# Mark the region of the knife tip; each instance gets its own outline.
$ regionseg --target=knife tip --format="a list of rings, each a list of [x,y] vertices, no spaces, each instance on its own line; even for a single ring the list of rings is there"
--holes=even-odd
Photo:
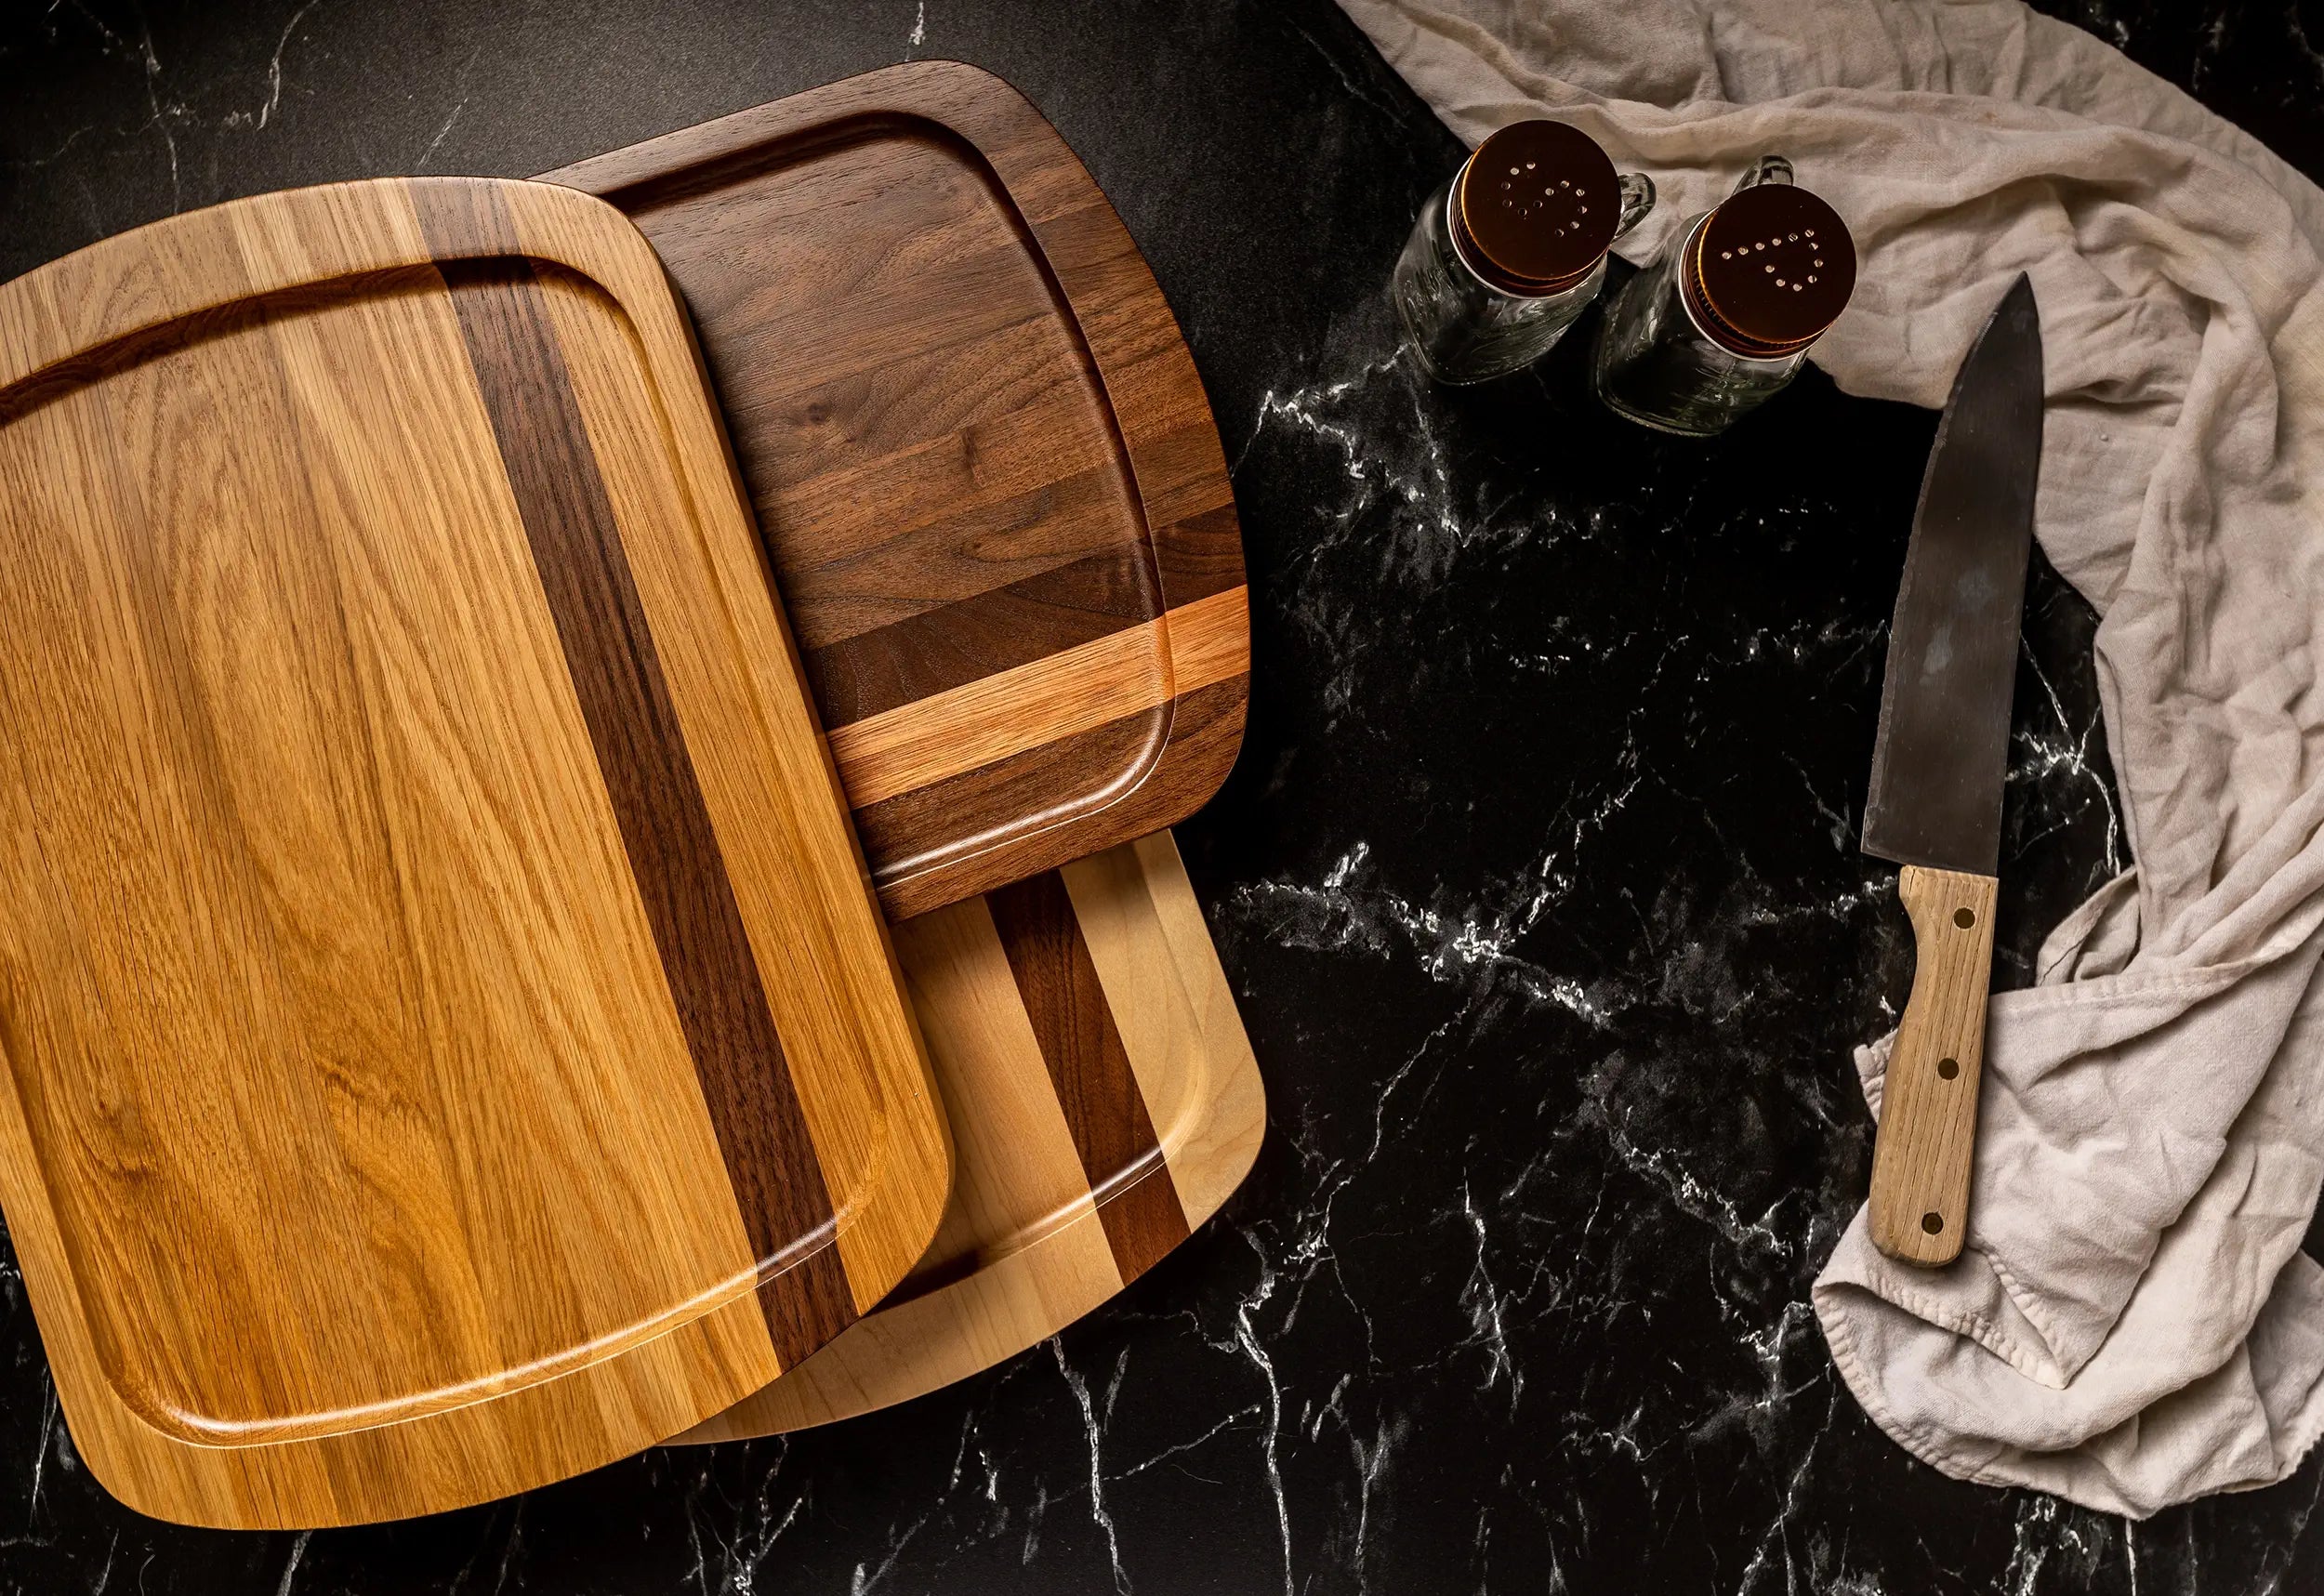
[[[2005,295],[1996,311],[1996,318],[2027,318],[2039,326],[2039,307],[2029,272],[2021,270]]]

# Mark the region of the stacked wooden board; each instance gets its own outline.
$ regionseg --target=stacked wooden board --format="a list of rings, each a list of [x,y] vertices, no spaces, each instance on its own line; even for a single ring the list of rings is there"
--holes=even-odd
[[[652,250],[611,207],[568,190],[486,179],[363,183],[239,202],[107,241],[0,290],[0,1020],[14,1091],[0,1101],[0,1195],[79,1449],[116,1495],[157,1516],[216,1524],[310,1524],[431,1510],[565,1475],[650,1444],[765,1384],[885,1294],[926,1247],[949,1185],[946,1129],[680,310]]]
[[[1213,791],[1238,743],[1248,654],[1238,538],[1214,429],[1169,312],[1109,207],[1038,114],[986,74],[937,62],[873,74],[528,183],[412,178],[263,197],[127,233],[0,288],[0,577],[19,623],[0,648],[8,881],[0,916],[0,1035],[16,1091],[0,1108],[0,1191],[75,1437],[100,1480],[149,1513],[222,1525],[328,1524],[429,1511],[557,1478],[688,1429],[704,1440],[839,1418],[955,1378],[1050,1334],[1140,1273],[1223,1201],[1254,1155],[1263,1115],[1255,1067],[1165,825]]]
[[[1246,587],[1231,490],[1208,402],[1168,305],[1110,205],[1052,127],[1006,83],[971,67],[937,60],[879,71],[547,174],[614,203],[645,231],[688,303],[882,901],[889,911],[962,1155],[953,1202],[935,1246],[893,1300],[790,1378],[694,1432],[705,1440],[792,1428],[899,1400],[1020,1352],[1104,1300],[1212,1213],[1250,1167],[1264,1118],[1260,1078],[1169,839],[1124,845],[1183,816],[1217,789],[1239,745],[1248,666]]]

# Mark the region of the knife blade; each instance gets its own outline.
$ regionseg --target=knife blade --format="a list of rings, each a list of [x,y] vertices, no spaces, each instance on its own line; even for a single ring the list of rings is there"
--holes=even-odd
[[[1964,1239],[1990,969],[2003,783],[2042,434],[2043,361],[2039,312],[2029,279],[2021,274],[1995,310],[1957,373],[1924,476],[1893,622],[1861,846],[1866,852],[1900,863],[1899,893],[1915,933],[1916,973],[1885,1076],[1870,1183],[1870,1238],[1888,1256],[1930,1266],[1952,1261]]]

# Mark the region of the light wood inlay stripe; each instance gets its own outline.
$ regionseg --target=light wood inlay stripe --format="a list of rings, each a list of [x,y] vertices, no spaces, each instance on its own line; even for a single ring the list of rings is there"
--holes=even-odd
[[[1169,832],[1063,866],[1060,872],[1109,1006],[1118,1019],[1129,1061],[1160,1139],[1176,1190],[1189,1216],[1209,1216],[1225,1202],[1250,1166],[1264,1129],[1265,1105],[1257,1065],[1203,915]]]
[[[1158,706],[1248,672],[1247,589],[1240,586],[1173,610],[1156,619],[831,731],[828,740],[852,807],[865,807]]]
[[[971,1276],[1027,1247],[1042,1247],[1074,1259],[1080,1270],[1120,1284],[1105,1234],[1096,1220],[1089,1176],[1013,974],[999,930],[984,899],[971,899],[895,927],[896,945],[947,1101],[957,1151],[956,1185],[939,1234],[905,1282],[883,1300],[873,1320],[906,1300]]]
[[[759,1293],[771,1337],[786,1367],[799,1361],[852,1320],[854,1308],[834,1237],[832,1207],[723,860],[542,291],[528,263],[508,259],[444,262],[442,269],[540,578],[755,1258],[781,1269]],[[452,256],[482,231],[508,231],[506,218],[474,211],[495,204],[488,189],[417,207],[432,247]]]

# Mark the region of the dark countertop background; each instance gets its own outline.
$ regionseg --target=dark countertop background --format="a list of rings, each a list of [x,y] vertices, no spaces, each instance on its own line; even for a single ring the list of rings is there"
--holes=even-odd
[[[2285,1484],[2128,1523],[2033,1495],[1960,1485],[1910,1460],[1873,1428],[1836,1379],[1805,1290],[1866,1186],[1871,1129],[1847,1059],[1900,1005],[1911,962],[1892,870],[1855,853],[1888,613],[1934,415],[1841,397],[1819,374],[1716,443],[1655,438],[1597,413],[1580,390],[1581,329],[1539,372],[1458,396],[1426,389],[1393,354],[1381,283],[1419,199],[1459,161],[1458,146],[1327,0],[478,3],[19,1],[0,22],[0,279],[166,212],[275,188],[395,172],[530,173],[909,56],[950,55],[1008,76],[1053,119],[1122,213],[1182,320],[1235,468],[1254,589],[1255,700],[1244,758],[1222,796],[1179,831],[1257,1048],[1273,1111],[1260,1167],[1226,1212],[1112,1306],[997,1370],[899,1410],[779,1442],[661,1451],[509,1502],[390,1527],[293,1536],[182,1531],[113,1504],[75,1459],[13,1266],[0,1285],[0,1591],[51,1593],[1158,1591],[2050,1593],[2324,1591],[2316,1458]],[[2020,984],[2043,930],[2124,860],[2088,655],[2091,613],[2043,566],[2032,586],[2008,810],[2000,978]],[[2317,0],[2050,1],[2324,177],[2324,5]]]

